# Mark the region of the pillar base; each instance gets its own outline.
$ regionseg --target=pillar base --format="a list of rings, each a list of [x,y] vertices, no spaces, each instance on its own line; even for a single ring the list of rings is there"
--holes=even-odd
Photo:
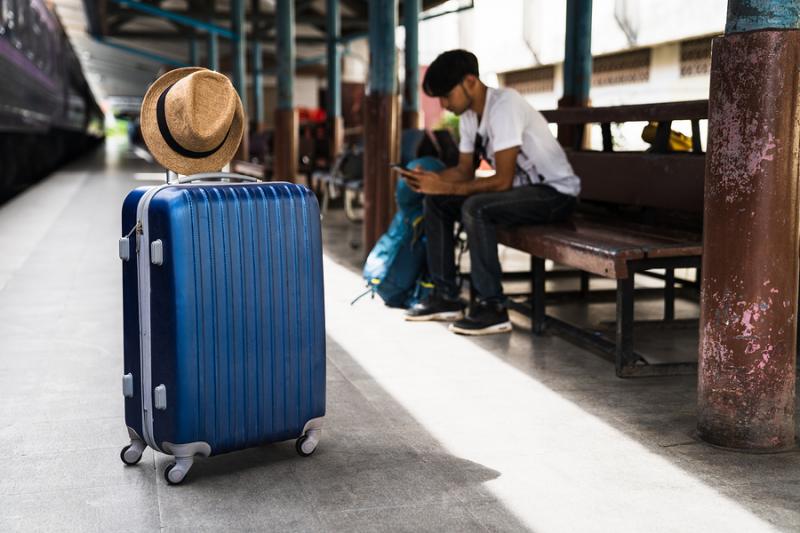
[[[727,448],[762,452],[787,450],[795,446],[795,403],[797,311],[800,242],[798,180],[799,157],[796,148],[800,134],[800,106],[797,98],[800,81],[796,67],[800,59],[800,30],[771,31],[732,34],[714,40],[710,92],[708,150],[705,181],[700,350],[698,373],[698,436],[708,443]]]
[[[275,125],[273,141],[274,150],[273,159],[273,171],[272,180],[295,182],[297,177],[299,130],[299,117],[296,109],[276,109],[274,114],[275,120]]]

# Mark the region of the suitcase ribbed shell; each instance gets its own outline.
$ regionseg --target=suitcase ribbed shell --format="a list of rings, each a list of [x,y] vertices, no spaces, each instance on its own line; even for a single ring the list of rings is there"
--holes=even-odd
[[[157,192],[150,201],[148,213],[149,241],[161,240],[164,256],[163,265],[150,265],[152,388],[164,383],[167,393],[167,409],[154,411],[153,434],[156,443],[207,442],[215,454],[300,436],[306,421],[325,415],[325,333],[319,209],[315,198],[306,188],[292,184],[274,183],[270,184],[169,186]],[[126,372],[139,372],[139,354],[128,353],[134,344],[126,342]],[[126,303],[132,291],[126,288],[137,281],[128,274],[130,260],[125,267]],[[134,329],[126,323],[139,313],[125,312],[126,336]],[[127,422],[136,430],[136,415]],[[126,409],[126,414],[142,407]]]

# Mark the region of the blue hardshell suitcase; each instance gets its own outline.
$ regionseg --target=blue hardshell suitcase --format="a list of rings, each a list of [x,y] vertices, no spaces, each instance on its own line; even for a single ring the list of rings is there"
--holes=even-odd
[[[320,216],[316,197],[305,187],[288,183],[232,183],[250,178],[229,174],[208,174],[184,178],[182,182],[134,189],[123,202],[120,256],[123,261],[124,361],[123,390],[125,401],[125,417],[132,443],[121,450],[123,463],[136,464],[147,446],[177,459],[164,473],[169,484],[181,483],[192,464],[193,457],[214,455],[272,442],[297,438],[296,448],[301,455],[310,455],[318,444],[325,407],[325,334]]]

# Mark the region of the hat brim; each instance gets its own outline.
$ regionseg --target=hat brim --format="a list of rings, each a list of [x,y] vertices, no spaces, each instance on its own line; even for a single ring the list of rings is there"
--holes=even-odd
[[[158,163],[167,169],[182,175],[190,175],[198,173],[218,171],[232,160],[240,145],[244,130],[244,115],[241,100],[237,98],[236,107],[230,130],[224,143],[211,155],[201,158],[193,158],[182,155],[172,150],[165,141],[158,127],[156,108],[158,100],[163,91],[181,79],[191,74],[205,69],[198,67],[185,67],[170,71],[159,78],[152,84],[143,98],[140,117],[142,136],[149,150]]]

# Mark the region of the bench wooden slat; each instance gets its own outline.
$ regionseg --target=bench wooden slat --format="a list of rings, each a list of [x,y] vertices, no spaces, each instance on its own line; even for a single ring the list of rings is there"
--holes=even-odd
[[[644,258],[644,252],[641,247],[608,237],[604,238],[583,236],[567,223],[511,228],[498,228],[498,242],[526,252],[538,257],[550,259],[558,263],[567,265],[610,278],[624,278],[628,276],[627,261]]]
[[[685,243],[686,239],[677,238],[669,233],[661,234],[656,227],[648,231],[642,231],[629,226],[600,220],[593,220],[580,217],[575,217],[571,222],[572,232],[580,238],[601,243],[614,243],[620,246],[643,248],[647,247],[672,246]]]
[[[576,175],[581,176],[581,189],[580,198],[617,204],[623,204],[702,213],[705,163],[705,156],[701,154],[680,153],[660,154],[633,152],[611,152],[571,151],[567,155]]]
[[[683,257],[701,254],[702,247],[698,237],[686,232],[679,232],[631,224],[622,225],[589,219],[578,215],[571,222],[498,229],[498,242],[534,255],[606,277],[621,279],[629,277],[627,261],[649,258]]]
[[[548,122],[566,125],[636,121],[651,122],[649,121],[687,120],[706,119],[708,115],[708,100],[697,100],[693,101],[670,102],[662,103],[591,108],[565,108],[541,111]]]
[[[673,246],[666,246],[651,248],[644,248],[646,257],[651,258],[685,257],[702,255],[702,244],[700,243],[689,244],[688,242],[683,244],[676,244]]]

